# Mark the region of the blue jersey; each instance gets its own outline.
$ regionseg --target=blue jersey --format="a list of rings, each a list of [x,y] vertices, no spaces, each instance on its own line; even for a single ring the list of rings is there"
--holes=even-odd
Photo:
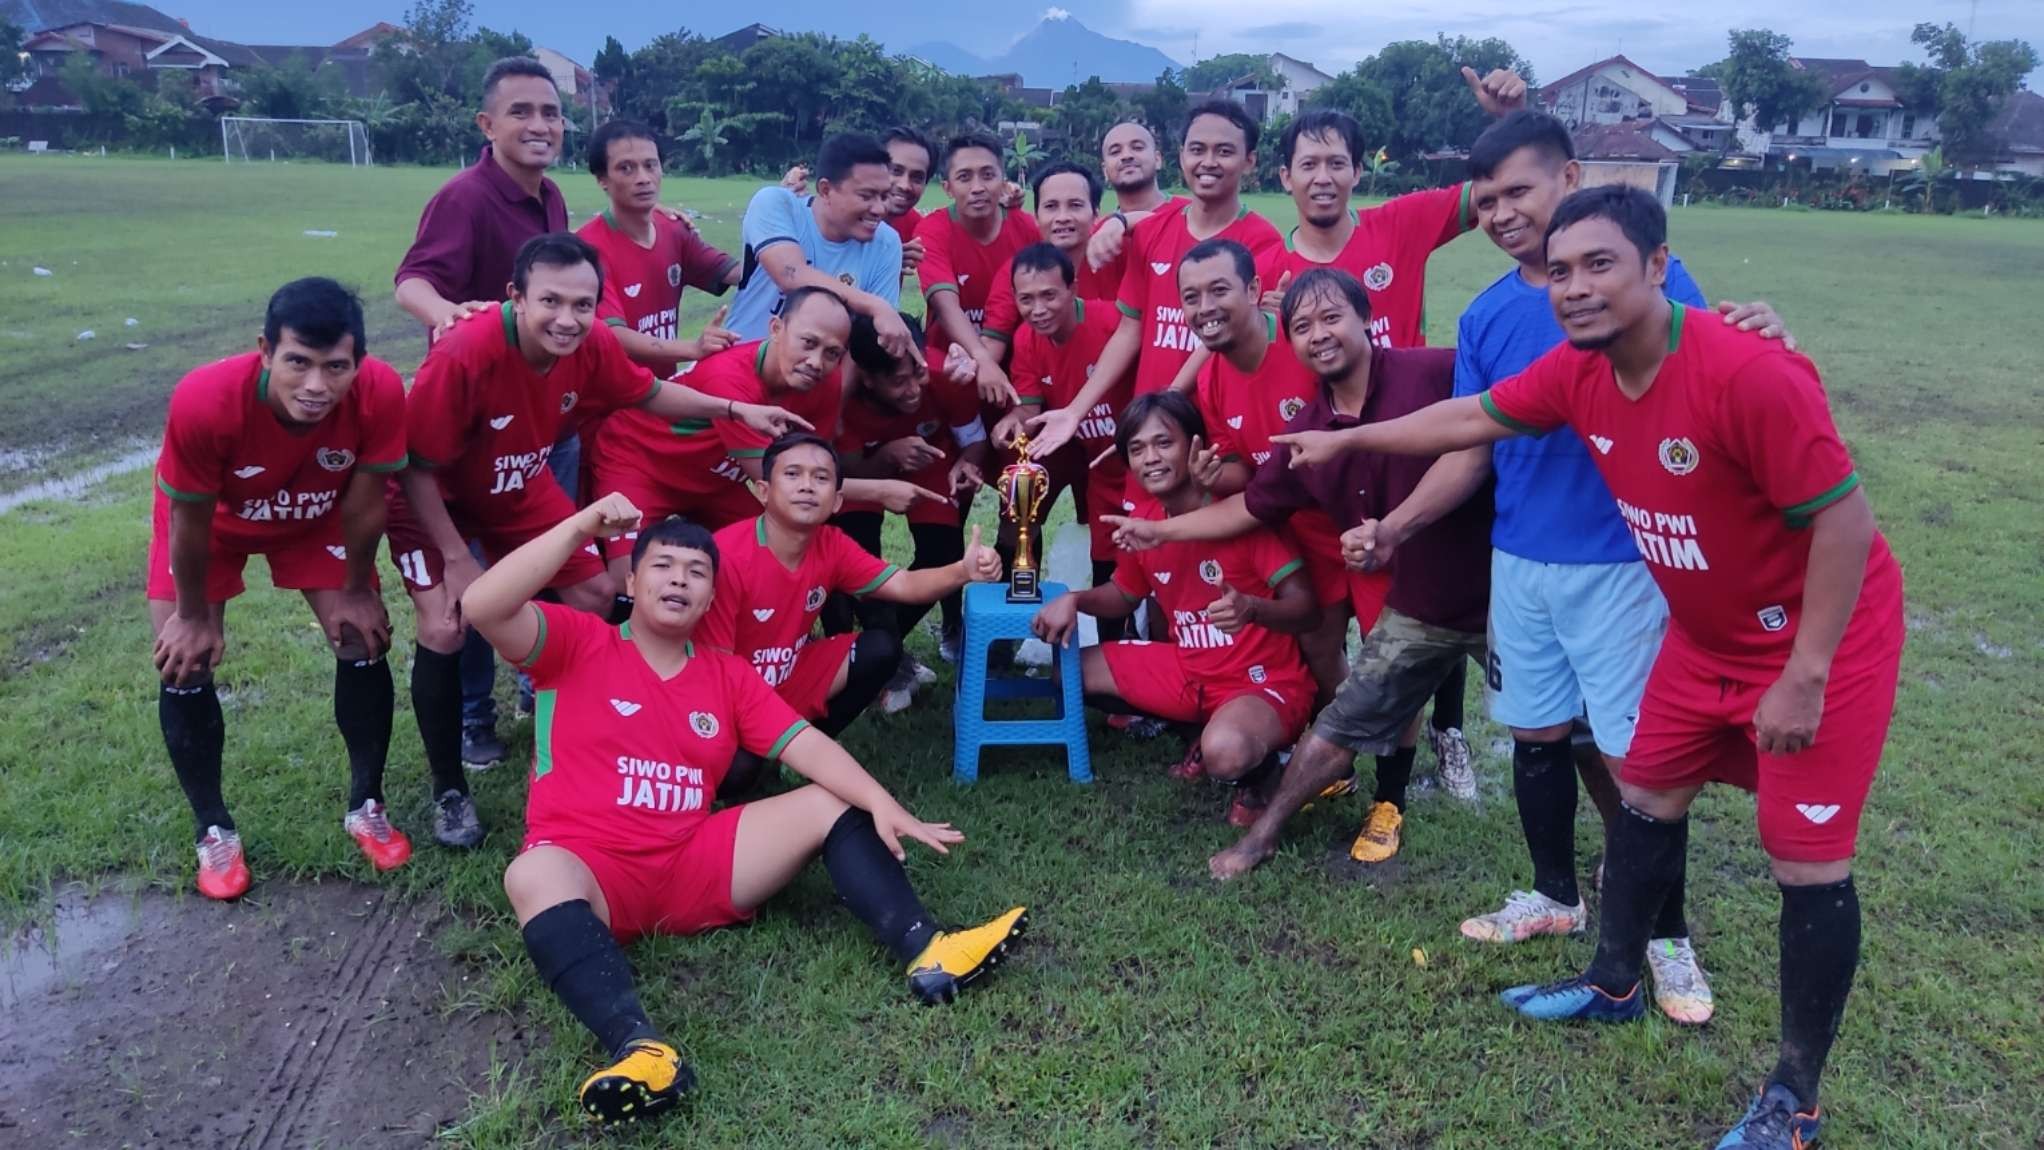
[[[1521,436],[1498,441],[1492,448],[1496,509],[1491,540],[1495,549],[1532,561],[1562,564],[1597,564],[1640,561],[1641,555],[1589,453],[1591,448],[1573,431],[1563,427],[1540,438]],[[1566,339],[1544,287],[1528,285],[1514,267],[1474,299],[1459,319],[1454,395],[1474,396],[1522,371]],[[1664,290],[1669,299],[1705,309],[1701,291],[1677,259],[1670,256]]]
[[[770,319],[780,311],[785,294],[758,263],[758,255],[777,243],[797,244],[808,264],[845,284],[880,297],[898,306],[901,275],[901,238],[891,227],[879,226],[872,241],[830,241],[820,232],[809,200],[777,185],[756,192],[743,217],[741,236],[744,246],[742,280],[725,325],[745,340],[766,339]]]

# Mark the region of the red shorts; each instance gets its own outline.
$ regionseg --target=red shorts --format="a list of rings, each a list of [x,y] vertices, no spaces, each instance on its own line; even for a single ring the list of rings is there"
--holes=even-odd
[[[1389,571],[1374,571],[1366,572],[1349,569],[1347,573],[1349,603],[1363,635],[1367,635],[1375,624],[1384,607],[1391,585]]]
[[[1260,699],[1276,711],[1284,728],[1283,740],[1288,743],[1297,737],[1311,716],[1317,688],[1306,669],[1298,663],[1264,673],[1261,668],[1251,668],[1249,678],[1233,684],[1202,683],[1183,667],[1176,644],[1129,640],[1099,644],[1122,701],[1141,712],[1167,721],[1189,723],[1206,721],[1225,704],[1244,695]]]
[[[743,806],[732,806],[710,814],[680,841],[647,850],[628,850],[614,844],[578,839],[528,838],[522,849],[546,845],[569,851],[590,869],[604,895],[613,936],[622,944],[648,934],[690,935],[751,920],[754,912],[734,906],[731,895],[735,841]]]
[[[1282,538],[1295,549],[1303,561],[1317,604],[1323,608],[1349,600],[1349,571],[1341,555],[1340,533],[1325,515],[1313,512],[1302,512],[1291,517],[1280,532]]]
[[[1649,675],[1635,733],[1621,772],[1622,781],[1651,789],[1675,789],[1718,781],[1755,792],[1760,839],[1769,856],[1793,862],[1834,862],[1852,857],[1862,808],[1877,768],[1892,713],[1899,671],[1900,641],[1889,657],[1847,667],[1835,665],[1826,689],[1817,742],[1793,755],[1760,754],[1755,747],[1752,718],[1759,701],[1772,684],[1771,675],[1728,678],[1671,630]]]
[[[293,590],[338,590],[345,586],[347,567],[339,516],[338,510],[309,523],[295,535],[251,543],[248,549],[221,538],[217,532],[211,533],[204,594],[208,603],[225,603],[246,590],[243,572],[250,555],[261,554],[267,559],[274,587]],[[177,592],[169,561],[169,498],[159,490],[155,498],[152,535],[147,559],[146,598],[159,601],[176,601]]]
[[[776,693],[800,716],[813,722],[822,719],[827,712],[830,690],[838,672],[846,663],[857,637],[856,631],[818,638],[811,638],[798,649],[788,673],[775,687]]]
[[[594,458],[588,463],[584,491],[591,500],[613,492],[623,494],[642,514],[642,523],[651,524],[679,514],[713,532],[729,524],[759,514],[762,504],[747,485],[734,481],[720,481],[731,490],[720,494],[686,491],[619,457],[616,450],[620,440],[614,436],[600,436]],[[638,535],[635,531],[601,543],[605,558],[628,558]]]
[[[525,496],[496,511],[502,518],[487,525],[476,522],[459,507],[448,506],[454,525],[463,538],[481,542],[486,561],[493,563],[572,516],[576,509],[549,475],[527,488]],[[422,591],[439,585],[444,579],[443,557],[393,482],[387,494],[388,518],[386,530],[392,559],[409,590]],[[575,552],[546,586],[553,589],[575,585],[604,574],[606,568],[592,543]]]

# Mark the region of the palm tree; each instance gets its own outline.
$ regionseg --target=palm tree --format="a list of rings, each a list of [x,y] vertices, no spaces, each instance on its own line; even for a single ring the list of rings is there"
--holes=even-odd
[[[1399,162],[1389,159],[1387,150],[1382,146],[1368,159],[1366,165],[1370,175],[1370,180],[1367,195],[1374,198],[1377,179],[1380,174],[1388,175],[1397,172],[1400,167]]]
[[[701,155],[706,171],[715,174],[718,149],[730,144],[724,133],[726,126],[710,108],[706,107],[701,110],[697,123],[681,135],[682,142],[695,144]]]
[[[1025,181],[1032,166],[1042,155],[1041,150],[1035,147],[1024,132],[1017,130],[1011,143],[1008,161],[1012,176],[1018,181]]]

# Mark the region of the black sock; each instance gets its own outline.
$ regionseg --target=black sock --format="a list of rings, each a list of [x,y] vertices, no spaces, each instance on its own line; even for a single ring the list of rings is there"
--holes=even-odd
[[[1533,865],[1533,890],[1565,905],[1574,906],[1581,901],[1576,868],[1574,824],[1578,797],[1576,772],[1568,736],[1556,740],[1537,742],[1515,739],[1513,750],[1513,789],[1521,825]]]
[[[441,653],[419,646],[416,650],[411,679],[411,698],[430,773],[432,793],[436,797],[450,789],[466,794],[469,790],[462,766],[461,655],[457,653]]]
[[[373,660],[337,660],[334,683],[334,716],[348,752],[350,771],[348,807],[352,811],[371,799],[384,802],[382,783],[393,726],[394,686],[388,663],[381,658]]]
[[[1689,938],[1689,928],[1686,918],[1686,853],[1685,849],[1667,895],[1657,916],[1650,935],[1652,939]]]
[[[1434,695],[1431,722],[1433,729],[1438,732],[1462,728],[1464,721],[1464,701],[1466,686],[1467,661],[1458,659]]]
[[[903,653],[900,639],[887,630],[861,631],[853,644],[846,684],[842,691],[828,701],[826,715],[815,727],[833,738],[839,734],[880,695],[899,667]]]
[[[909,883],[902,865],[880,841],[869,813],[855,808],[847,810],[833,825],[822,846],[821,858],[842,903],[870,929],[876,940],[904,964],[914,959],[936,934],[936,928]]]
[[[1789,1087],[1806,1108],[1817,1103],[1820,1076],[1838,1030],[1859,960],[1861,933],[1861,913],[1854,880],[1850,876],[1839,883],[1815,886],[1781,886],[1782,908],[1780,922],[1781,1056],[1769,1080]]]
[[[619,593],[615,595],[607,617],[607,622],[613,626],[620,625],[629,620],[634,604],[634,598],[629,595]]]
[[[1109,619],[1096,617],[1097,634],[1100,642],[1109,642],[1121,640],[1125,636],[1128,622],[1126,618]],[[1110,581],[1116,565],[1113,560],[1093,560],[1091,566],[1092,586],[1097,587],[1106,585]]]
[[[622,1057],[626,1045],[638,1039],[661,1039],[636,995],[631,967],[621,948],[586,900],[577,899],[552,906],[529,920],[521,930],[526,949],[543,982],[595,1037],[613,1059]]]
[[[209,677],[204,682],[186,687],[161,686],[159,692],[159,719],[165,743],[179,782],[194,812],[197,838],[202,839],[210,826],[235,829],[222,795],[222,759],[224,747],[224,720],[213,680]]]
[[[1597,950],[1586,976],[1594,985],[1618,997],[1629,993],[1638,982],[1652,923],[1680,873],[1687,845],[1688,817],[1661,821],[1623,804],[1608,831]]]
[[[1415,753],[1415,747],[1402,747],[1392,754],[1375,756],[1376,766],[1376,787],[1373,802],[1392,802],[1402,813],[1406,805],[1407,791],[1413,769]]]

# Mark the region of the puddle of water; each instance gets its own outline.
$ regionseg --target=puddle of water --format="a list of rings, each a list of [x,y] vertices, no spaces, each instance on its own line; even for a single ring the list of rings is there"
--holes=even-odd
[[[42,481],[0,494],[0,516],[25,504],[42,501],[75,498],[91,488],[112,478],[147,467],[156,459],[158,447],[152,445],[135,448],[116,458],[75,473]]]
[[[79,984],[92,974],[102,971],[110,953],[143,928],[143,906],[136,897],[112,894],[96,898],[71,897],[55,906],[52,924],[28,930],[8,941],[5,955],[0,955],[0,1006],[11,1008],[51,990]]]

